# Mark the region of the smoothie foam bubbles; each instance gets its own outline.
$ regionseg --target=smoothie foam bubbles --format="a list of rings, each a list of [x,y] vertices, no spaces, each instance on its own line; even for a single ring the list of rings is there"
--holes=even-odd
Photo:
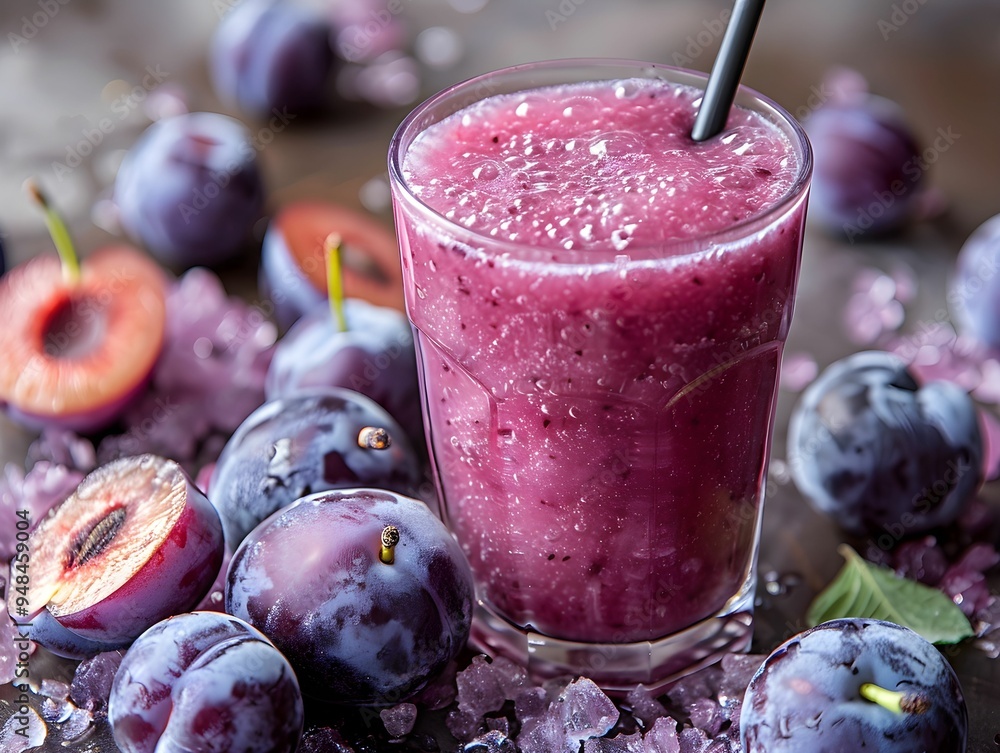
[[[735,109],[723,135],[697,145],[689,135],[700,90],[651,80],[634,79],[615,82],[591,82],[502,95],[480,102],[427,129],[413,141],[402,168],[413,195],[446,218],[487,237],[545,248],[605,252],[648,246],[665,240],[691,238],[727,228],[775,205],[794,183],[800,166],[784,134],[771,123],[746,110]]]

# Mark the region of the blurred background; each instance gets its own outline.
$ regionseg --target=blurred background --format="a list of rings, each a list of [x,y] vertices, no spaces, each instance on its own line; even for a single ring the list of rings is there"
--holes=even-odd
[[[379,25],[388,14],[402,31],[398,46],[408,57],[385,72],[379,84],[381,105],[342,103],[319,116],[298,118],[274,128],[221,103],[209,83],[206,54],[213,31],[235,0],[4,0],[0,6],[0,229],[10,265],[51,249],[41,215],[20,188],[26,178],[36,175],[66,216],[84,254],[106,242],[115,225],[105,200],[126,150],[157,115],[179,107],[224,112],[242,119],[261,139],[260,158],[268,188],[268,211],[301,197],[323,198],[370,211],[391,224],[385,178],[386,151],[394,129],[416,102],[454,82],[501,66],[555,57],[605,56],[641,59],[709,71],[732,3],[721,0],[364,0],[362,23]],[[830,98],[823,77],[833,66],[851,66],[867,78],[872,91],[898,102],[929,159],[925,185],[934,189],[933,215],[885,238],[866,234],[850,244],[811,224],[806,239],[798,300],[787,353],[799,358],[799,387],[824,364],[875,343],[885,327],[904,332],[950,315],[945,302],[957,252],[971,232],[1000,208],[1000,2],[994,0],[770,0],[743,79],[803,120]],[[765,649],[793,630],[811,596],[838,571],[838,532],[806,506],[783,469],[785,427],[797,393],[794,380],[786,382],[779,403],[760,572],[796,572],[806,585],[768,611],[758,627],[758,648]],[[977,650],[953,656],[970,697],[974,735],[971,751],[995,751],[1000,743],[1000,668]],[[222,270],[231,291],[256,296],[256,256]],[[0,460],[15,459],[23,443],[0,436]],[[876,319],[875,330],[860,328],[850,308],[859,304]],[[315,0],[326,12],[337,13],[358,0]]]
[[[206,71],[206,52],[212,31],[235,0],[3,0],[0,14],[0,228],[10,239],[9,252],[16,260],[35,251],[30,239],[41,226],[38,215],[28,208],[19,188],[26,177],[38,174],[73,223],[86,223],[94,199],[110,185],[122,153],[149,122],[149,103],[136,88],[179,90],[191,109],[228,111],[211,92]],[[743,80],[802,117],[823,101],[822,76],[833,65],[852,65],[869,78],[873,90],[901,103],[918,135],[930,142],[939,127],[950,127],[962,137],[933,167],[933,179],[952,199],[957,226],[968,230],[998,210],[1000,92],[1000,4],[993,0],[770,0]],[[731,3],[718,0],[399,0],[366,4],[374,15],[390,6],[405,25],[410,50],[423,49],[416,95],[419,99],[456,80],[500,66],[550,57],[595,56],[630,57],[709,71]],[[320,121],[298,122],[261,154],[275,196],[304,178],[303,165],[324,175],[322,190],[366,180],[379,172],[391,131],[412,102],[378,113],[332,112]],[[103,117],[111,117],[116,127],[66,175],[53,176],[52,161],[62,160]],[[328,5],[348,5],[354,0],[320,0]]]

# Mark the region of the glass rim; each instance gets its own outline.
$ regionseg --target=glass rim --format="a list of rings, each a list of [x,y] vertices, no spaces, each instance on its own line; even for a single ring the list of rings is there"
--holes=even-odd
[[[812,147],[802,126],[786,109],[768,97],[741,83],[734,103],[761,115],[783,132],[801,160],[795,180],[784,194],[763,211],[719,229],[683,238],[669,238],[608,253],[592,249],[564,249],[499,238],[456,222],[425,202],[413,192],[403,174],[402,164],[405,150],[416,136],[428,127],[465,107],[485,99],[493,93],[511,93],[551,85],[559,85],[559,80],[544,84],[523,81],[523,86],[495,91],[486,86],[484,94],[459,105],[437,120],[421,125],[422,118],[437,106],[466,92],[474,92],[489,82],[535,71],[566,71],[630,69],[640,77],[705,88],[708,73],[665,64],[624,58],[574,57],[527,62],[496,69],[461,80],[444,88],[416,105],[398,125],[390,141],[388,156],[388,173],[394,204],[400,197],[425,219],[448,227],[455,237],[476,249],[507,253],[512,257],[526,261],[535,255],[544,255],[550,263],[556,253],[564,263],[598,264],[610,261],[623,253],[635,260],[658,258],[679,259],[702,251],[714,245],[722,245],[746,238],[778,221],[803,197],[810,185],[813,169]],[[567,74],[562,83],[623,79],[628,76],[583,77],[571,79]]]

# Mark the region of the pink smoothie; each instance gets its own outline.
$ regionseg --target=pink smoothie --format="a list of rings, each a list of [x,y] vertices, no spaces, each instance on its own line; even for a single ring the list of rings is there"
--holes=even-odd
[[[482,595],[496,612],[519,626],[567,640],[620,643],[658,639],[718,613],[749,592],[781,349],[789,323],[801,241],[805,197],[767,215],[792,189],[802,166],[788,137],[760,116],[737,108],[721,137],[697,145],[689,139],[698,91],[667,83],[638,80],[570,85],[490,98],[429,127],[412,142],[401,167],[413,201],[396,203],[408,307],[417,335],[431,445],[447,521],[470,558]]]

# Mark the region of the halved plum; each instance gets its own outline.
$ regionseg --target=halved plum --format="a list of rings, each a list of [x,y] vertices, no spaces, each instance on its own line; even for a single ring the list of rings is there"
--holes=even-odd
[[[378,305],[404,310],[402,279],[398,247],[394,235],[372,217],[346,207],[319,201],[301,201],[286,206],[271,220],[263,244],[261,266],[261,287],[267,290],[275,307],[275,315],[281,327],[286,327],[327,298],[327,268],[325,256],[325,241],[331,232],[339,233],[343,243],[341,254],[344,297],[361,298]]]
[[[112,422],[145,385],[162,348],[165,328],[165,277],[157,265],[142,253],[127,247],[108,247],[94,253],[82,263],[79,281],[67,280],[58,257],[39,256],[13,269],[0,280],[0,354],[0,402],[15,420],[31,428],[58,427],[84,432],[100,429]]]
[[[31,561],[11,563],[11,583],[23,586],[8,601],[8,610],[21,622],[32,623],[31,638],[54,652],[76,658],[127,645],[145,630],[163,618],[194,608],[209,589],[221,565],[224,549],[221,521],[214,508],[176,462],[150,455],[119,459],[90,473],[66,501],[52,511],[31,533],[27,543]]]

